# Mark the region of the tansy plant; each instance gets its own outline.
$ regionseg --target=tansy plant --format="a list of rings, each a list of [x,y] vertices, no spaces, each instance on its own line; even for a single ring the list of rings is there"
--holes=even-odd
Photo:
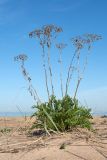
[[[101,36],[96,34],[86,34],[72,38],[70,40],[73,45],[75,49],[74,53],[73,53],[70,58],[71,60],[69,65],[68,63],[68,69],[67,73],[66,82],[64,85],[63,81],[63,76],[64,70],[62,69],[63,64],[63,60],[62,56],[64,48],[68,46],[67,44],[60,42],[62,43],[57,43],[57,38],[61,32],[63,32],[62,28],[54,25],[46,25],[39,29],[36,29],[28,34],[30,38],[34,38],[39,41],[40,46],[42,50],[41,54],[45,80],[45,84],[47,93],[48,101],[43,103],[41,100],[36,88],[32,85],[32,80],[30,76],[25,67],[25,62],[27,59],[27,55],[25,54],[21,54],[15,57],[15,61],[19,61],[20,63],[21,70],[24,77],[28,83],[28,90],[30,94],[34,99],[36,104],[32,107],[37,109],[36,110],[32,116],[36,116],[36,120],[32,127],[32,128],[37,127],[41,128],[45,130],[47,134],[50,134],[50,132],[62,132],[71,129],[75,127],[85,127],[89,129],[91,128],[91,124],[89,120],[92,117],[90,112],[91,110],[79,105],[77,98],[77,93],[87,65],[89,53],[90,53],[92,45],[95,41],[101,40]],[[59,59],[58,59],[60,70],[59,77],[60,79],[61,99],[58,99],[55,95],[55,86],[53,82],[53,73],[51,61],[52,61],[51,56],[52,47],[53,47],[57,48],[59,55]],[[74,90],[74,95],[70,98],[68,90],[69,89],[71,82],[71,80],[74,74],[78,75],[77,76],[77,82],[76,86]],[[82,66],[80,65],[81,59],[81,52],[84,47],[87,51]]]

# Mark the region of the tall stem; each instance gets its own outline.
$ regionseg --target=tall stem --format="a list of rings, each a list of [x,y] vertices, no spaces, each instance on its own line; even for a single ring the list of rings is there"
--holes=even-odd
[[[80,56],[79,58],[80,53],[78,53],[77,61],[78,69],[78,79],[76,89],[74,95],[74,100],[76,98],[77,92],[81,81],[83,77],[83,75],[85,71],[87,64],[88,57],[89,53],[87,53],[84,63],[83,70],[80,76],[80,69],[79,62]]]
[[[47,89],[48,101],[50,97],[48,85],[47,74],[47,72],[45,62],[45,55],[44,46],[42,47],[43,51],[43,56],[42,54],[43,61],[43,65],[45,77],[46,89]]]
[[[28,82],[29,84],[29,88],[28,89],[31,95],[31,97],[32,95],[35,101],[37,99],[38,102],[41,103],[41,101],[36,90],[37,89],[34,89],[33,85],[31,83],[31,78],[27,72],[24,66],[24,62],[23,61],[21,67],[22,73],[23,75]]]
[[[59,64],[60,62],[60,77],[61,89],[62,99],[63,97],[63,88],[62,75],[62,51],[60,51]]]
[[[82,79],[81,77],[80,80],[79,78],[77,84],[76,89],[74,95],[74,100],[76,97],[77,93],[80,83]]]
[[[78,50],[77,53],[77,67],[78,75],[78,79],[75,91],[74,96],[74,100],[76,97],[77,93],[80,83],[82,79],[80,75],[80,50]]]
[[[76,52],[75,52],[71,60],[71,62],[69,66],[68,71],[66,83],[66,88],[65,95],[67,95],[68,91],[68,89],[71,77],[72,74],[71,73],[72,66],[74,58],[75,58]]]
[[[50,76],[50,80],[52,91],[52,95],[54,95],[54,90],[52,78],[52,72],[50,60],[50,40],[48,43],[48,64]]]

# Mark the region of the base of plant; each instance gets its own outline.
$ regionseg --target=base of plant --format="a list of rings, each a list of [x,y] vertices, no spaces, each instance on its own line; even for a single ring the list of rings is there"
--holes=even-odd
[[[92,117],[91,113],[91,109],[89,109],[83,106],[80,106],[77,99],[74,99],[72,98],[68,95],[65,96],[61,99],[56,99],[56,97],[52,95],[49,100],[49,101],[44,103],[38,104],[33,106],[34,110],[35,108],[36,110],[32,116],[32,117],[34,116],[36,117],[36,121],[34,123],[32,127],[32,129],[35,128],[43,129],[44,130],[49,134],[53,132],[64,132],[72,129],[78,127],[86,128],[90,130],[92,128],[90,120]]]

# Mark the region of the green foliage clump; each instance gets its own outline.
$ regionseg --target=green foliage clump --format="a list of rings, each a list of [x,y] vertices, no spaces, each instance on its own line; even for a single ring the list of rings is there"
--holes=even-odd
[[[79,100],[73,99],[68,95],[64,97],[60,100],[57,100],[55,96],[51,96],[51,97],[49,100],[49,102],[42,103],[42,104],[35,105],[32,107],[36,109],[36,110],[34,114],[31,116],[36,116],[36,120],[32,127],[33,128],[35,127],[44,129],[48,132],[53,131],[61,131],[61,132],[69,130],[76,127],[79,127],[91,129],[91,124],[89,120],[91,117],[92,119],[91,112],[90,114],[91,109],[88,109],[82,106],[79,106],[78,101]]]

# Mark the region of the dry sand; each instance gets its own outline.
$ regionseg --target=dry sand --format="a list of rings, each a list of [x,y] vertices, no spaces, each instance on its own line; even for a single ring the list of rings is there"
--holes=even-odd
[[[92,121],[93,127],[95,130],[95,132],[90,132],[85,129],[78,128],[68,133],[59,134],[55,134],[50,136],[41,135],[41,136],[36,134],[36,135],[29,136],[28,131],[28,129],[32,122],[28,116],[27,119],[23,118],[16,117],[14,118],[6,118],[0,117],[0,160],[107,160],[107,118],[105,118],[95,117]],[[61,145],[64,149],[60,149]]]

